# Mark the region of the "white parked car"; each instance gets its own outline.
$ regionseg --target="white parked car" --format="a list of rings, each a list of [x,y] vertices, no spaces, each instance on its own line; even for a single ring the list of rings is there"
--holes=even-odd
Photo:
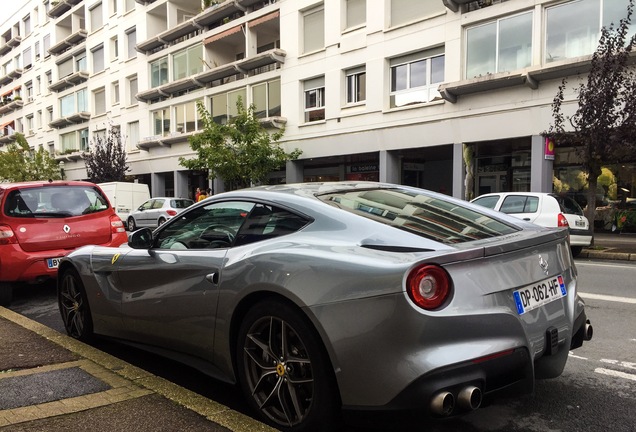
[[[141,227],[148,227],[155,228],[161,225],[194,203],[192,199],[169,197],[156,197],[146,201],[134,211],[130,213],[127,222],[128,229],[132,232]]]
[[[588,221],[578,203],[572,198],[549,193],[525,192],[500,192],[481,195],[470,202],[490,208],[545,227],[561,227],[569,229],[570,237],[570,245],[574,256],[578,255],[584,247],[591,246],[593,234]]]

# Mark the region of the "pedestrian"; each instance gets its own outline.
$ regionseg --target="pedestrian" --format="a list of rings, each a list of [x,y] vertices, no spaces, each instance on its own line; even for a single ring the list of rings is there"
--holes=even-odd
[[[201,194],[201,189],[198,187],[197,186],[194,198],[194,201],[197,202],[199,201],[199,198]]]
[[[204,191],[200,191],[199,197],[197,198],[197,202],[200,201],[201,201],[206,198],[207,198],[206,192]]]

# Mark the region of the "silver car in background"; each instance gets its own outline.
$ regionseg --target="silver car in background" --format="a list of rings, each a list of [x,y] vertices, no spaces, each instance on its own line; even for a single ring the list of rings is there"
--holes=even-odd
[[[131,212],[127,220],[127,227],[131,232],[141,227],[146,227],[155,228],[161,225],[194,203],[192,199],[169,197],[157,197],[148,200],[135,210]]]
[[[592,337],[592,329],[577,291],[576,273],[565,230],[545,228],[460,200],[416,188],[371,182],[344,182],[266,186],[219,194],[192,206],[154,231],[142,228],[129,236],[129,248],[84,247],[68,254],[60,263],[58,281],[59,306],[68,335],[86,341],[96,334],[142,345],[200,369],[221,380],[240,385],[251,408],[265,421],[283,431],[334,430],[343,410],[412,410],[421,417],[458,415],[479,408],[483,396],[505,389],[521,394],[532,391],[535,379],[560,376],[570,351]]]

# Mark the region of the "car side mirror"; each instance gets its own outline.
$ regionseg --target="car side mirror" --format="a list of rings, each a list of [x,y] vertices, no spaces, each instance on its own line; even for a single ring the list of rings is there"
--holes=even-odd
[[[136,249],[148,249],[152,247],[153,240],[152,231],[150,228],[142,228],[135,231],[129,236],[128,244],[131,248]]]

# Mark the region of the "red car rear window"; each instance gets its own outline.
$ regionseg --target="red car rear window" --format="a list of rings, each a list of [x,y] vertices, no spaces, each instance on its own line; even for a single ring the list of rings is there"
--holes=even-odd
[[[10,192],[5,201],[3,211],[6,216],[23,218],[56,217],[66,217],[77,216],[104,211],[109,207],[107,199],[96,189],[89,187],[64,185],[66,186],[48,186],[17,189]]]

